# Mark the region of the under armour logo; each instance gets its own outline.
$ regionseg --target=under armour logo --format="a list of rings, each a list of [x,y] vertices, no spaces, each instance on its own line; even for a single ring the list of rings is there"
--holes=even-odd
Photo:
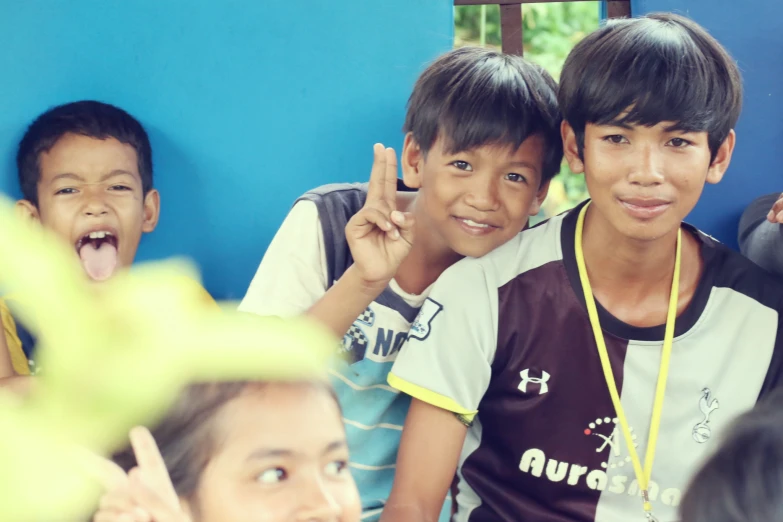
[[[548,382],[550,378],[550,374],[545,371],[541,371],[541,378],[533,378],[529,377],[529,369],[526,369],[520,372],[520,376],[522,380],[517,388],[524,393],[527,393],[527,385],[531,383],[540,385],[539,391],[539,395],[547,394],[548,390]]]

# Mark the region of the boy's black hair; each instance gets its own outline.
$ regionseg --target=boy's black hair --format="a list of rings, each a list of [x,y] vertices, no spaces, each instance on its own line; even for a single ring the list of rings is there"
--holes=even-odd
[[[487,144],[513,146],[515,150],[530,136],[538,134],[544,138],[546,148],[542,174],[542,184],[559,172],[563,154],[560,132],[561,117],[556,98],[557,84],[544,69],[519,57],[481,48],[465,47],[448,52],[437,59],[418,78],[410,98],[403,132],[410,132],[425,155],[440,135],[445,139],[446,150],[451,153],[469,150]]]
[[[564,117],[574,130],[581,155],[583,148],[586,123],[653,126],[661,122],[675,122],[674,129],[695,132],[707,131],[712,160],[739,118],[742,104],[742,81],[737,65],[725,49],[698,24],[684,17],[667,13],[657,13],[638,18],[610,21],[577,44],[567,58],[560,78],[559,102]]]
[[[783,390],[778,390],[748,413],[739,417],[717,451],[693,478],[683,498],[680,508],[682,522],[783,522]]]
[[[54,107],[39,116],[28,128],[19,144],[16,159],[19,183],[24,198],[37,206],[38,202],[38,192],[37,187],[40,177],[40,155],[48,151],[66,134],[76,134],[98,139],[113,138],[134,148],[138,159],[138,168],[142,183],[143,193],[147,194],[153,185],[152,153],[148,136],[142,125],[133,117],[122,109],[105,103],[94,101],[78,101]]]

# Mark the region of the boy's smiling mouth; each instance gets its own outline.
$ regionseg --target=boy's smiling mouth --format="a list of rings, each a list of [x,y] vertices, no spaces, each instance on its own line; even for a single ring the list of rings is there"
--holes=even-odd
[[[473,235],[484,235],[490,233],[500,227],[498,227],[489,223],[478,221],[463,217],[454,216],[454,218],[461,226],[464,230]]]
[[[112,276],[117,266],[118,256],[118,242],[116,230],[108,227],[94,229],[84,234],[75,244],[75,249],[81,260],[84,270],[93,281],[104,281]]]
[[[651,219],[662,214],[671,206],[671,202],[667,200],[656,198],[622,198],[618,200],[630,215],[639,219]]]

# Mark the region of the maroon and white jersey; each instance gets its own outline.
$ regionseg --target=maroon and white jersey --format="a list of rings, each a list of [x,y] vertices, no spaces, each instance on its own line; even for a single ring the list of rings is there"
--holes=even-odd
[[[578,208],[523,233],[483,258],[462,260],[441,275],[425,302],[389,377],[390,384],[421,400],[452,411],[471,423],[458,470],[455,522],[571,522],[576,521],[629,522],[645,520],[639,488],[606,384],[581,289],[573,248]],[[650,492],[654,514],[663,522],[677,520],[677,505],[690,479],[732,420],[781,382],[783,284],[745,258],[686,224],[684,229],[700,241],[705,271],[689,307],[678,317]],[[644,459],[665,327],[639,328],[623,323],[597,304],[612,368],[640,458]]]

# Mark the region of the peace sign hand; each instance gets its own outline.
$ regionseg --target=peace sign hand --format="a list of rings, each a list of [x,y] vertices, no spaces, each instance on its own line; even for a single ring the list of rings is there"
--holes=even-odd
[[[130,438],[138,466],[134,468],[126,475],[113,463],[115,470],[104,469],[103,477],[109,491],[101,498],[99,512],[93,517],[93,522],[192,522],[189,516],[183,511],[162,457],[153,437],[146,428],[138,427],[131,431]]]
[[[366,202],[363,208],[352,217],[346,226],[346,236],[356,269],[365,285],[373,287],[384,287],[394,276],[401,263],[411,249],[413,238],[413,217],[411,213],[398,211],[396,207],[397,185],[397,159],[393,149],[377,144],[374,147],[374,161],[370,179]]]

